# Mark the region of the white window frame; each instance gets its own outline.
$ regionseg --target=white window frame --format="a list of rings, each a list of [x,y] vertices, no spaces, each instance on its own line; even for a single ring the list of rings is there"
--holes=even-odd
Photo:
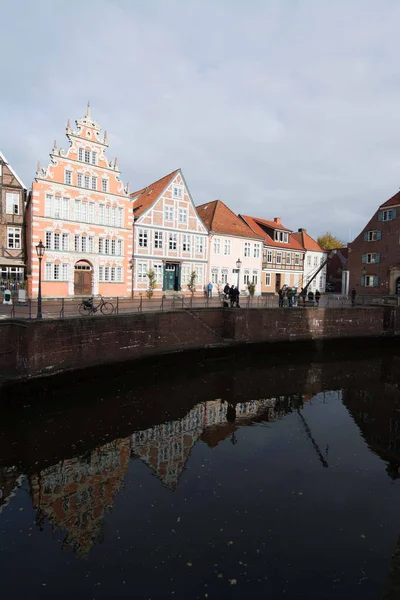
[[[187,224],[188,220],[188,209],[179,207],[178,210],[178,220],[179,224]]]
[[[231,253],[231,240],[227,239],[225,239],[224,242],[224,254],[225,256],[229,256]]]
[[[173,185],[172,194],[173,198],[180,199],[182,199],[184,196],[183,190],[183,186],[181,185]]]
[[[270,272],[266,272],[265,275],[265,285],[268,287],[272,286],[271,285],[271,274]]]
[[[72,185],[72,171],[66,169],[64,173],[64,183],[67,185]]]
[[[266,262],[268,263],[272,263],[273,261],[273,251],[271,250],[267,250],[267,255],[266,259],[267,258]]]
[[[22,246],[22,228],[20,227],[7,227],[7,247],[8,249],[17,250],[21,250]],[[10,245],[10,240],[12,240],[12,245]],[[18,246],[17,243],[17,239],[18,241]]]
[[[11,192],[6,192],[6,214],[17,215],[21,214],[20,213],[20,195],[19,193]]]
[[[149,237],[148,233],[148,229],[139,229],[138,232],[138,247],[141,248],[148,248]]]
[[[161,230],[157,230],[155,231],[154,232],[154,249],[162,250],[163,248],[163,231]]]
[[[177,234],[175,233],[170,232],[168,235],[168,249],[171,251],[176,251],[177,249]]]
[[[173,222],[174,214],[174,207],[171,205],[166,205],[168,204],[164,205],[164,221]]]
[[[286,265],[290,265],[292,262],[292,256],[291,252],[286,252]]]
[[[259,258],[260,256],[260,244],[256,243],[255,242],[254,247],[253,254],[254,258]]]
[[[214,238],[213,243],[214,254],[220,254],[220,238]]]
[[[251,246],[250,242],[245,242],[244,245],[244,257],[250,257],[251,255]]]
[[[182,252],[189,253],[191,252],[191,236],[188,234],[183,234],[182,237]]]
[[[148,268],[147,263],[142,262],[138,262],[137,265],[137,282],[140,283],[145,283],[147,280],[147,272]]]
[[[300,264],[300,254],[296,253],[295,256],[295,260],[294,264],[297,266],[301,265]]]
[[[276,264],[282,264],[282,253],[281,251],[277,251],[276,254]]]
[[[106,193],[107,191],[108,193],[108,180],[106,178],[102,178],[102,192]]]
[[[196,247],[195,249],[197,254],[202,254],[204,251],[203,237],[201,236],[196,236]]]

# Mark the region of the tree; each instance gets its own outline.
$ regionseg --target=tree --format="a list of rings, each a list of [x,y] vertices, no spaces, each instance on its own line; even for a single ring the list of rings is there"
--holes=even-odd
[[[197,276],[196,271],[192,271],[189,282],[187,285],[188,290],[191,292],[192,298],[194,294],[196,289],[196,280]]]
[[[254,283],[253,282],[249,282],[247,285],[248,291],[250,296],[252,297],[254,296],[256,287]]]
[[[156,275],[153,269],[150,269],[146,274],[146,275],[148,279],[148,289],[147,287],[146,294],[147,298],[151,299],[154,293],[154,291],[156,284]]]
[[[318,237],[317,240],[318,244],[323,248],[327,250],[330,250],[338,248],[347,246],[348,245],[344,242],[333,236],[330,232],[326,232],[325,234]]]

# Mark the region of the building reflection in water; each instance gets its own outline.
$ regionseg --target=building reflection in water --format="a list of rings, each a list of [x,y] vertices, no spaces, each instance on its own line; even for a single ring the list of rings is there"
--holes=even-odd
[[[233,434],[240,426],[257,421],[272,421],[289,412],[301,402],[298,397],[281,397],[240,403],[234,406],[234,419],[229,413],[231,405],[219,399],[196,405],[181,419],[172,421],[135,433],[130,437],[119,439],[98,448],[86,455],[64,460],[34,475],[29,478],[32,502],[36,512],[36,523],[42,529],[47,520],[55,530],[67,531],[62,547],[70,548],[81,557],[87,555],[93,545],[103,541],[103,519],[106,512],[111,510],[126,474],[130,458],[139,459],[146,463],[170,491],[176,487],[194,444],[200,439],[212,448]]]

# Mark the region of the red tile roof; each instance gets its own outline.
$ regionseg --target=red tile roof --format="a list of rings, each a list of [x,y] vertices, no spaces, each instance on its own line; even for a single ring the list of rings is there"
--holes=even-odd
[[[400,192],[398,192],[383,204],[380,207],[380,208],[393,206],[398,205],[400,205]]]
[[[292,236],[295,240],[299,242],[304,249],[308,251],[321,252],[327,252],[303,229],[297,233],[293,233]]]
[[[130,194],[130,196],[133,200],[133,207],[134,217],[136,218],[140,216],[148,209],[149,209],[162,193],[168,185],[169,185],[180,170],[178,169],[167,175],[155,182],[150,184],[141,190]]]
[[[293,237],[289,230],[278,224],[274,221],[269,221],[255,217],[251,217],[246,215],[239,215],[255,233],[264,239],[264,243],[269,246],[285,249],[291,249],[304,251],[304,249],[300,243],[295,239]],[[276,229],[283,230],[289,233],[289,243],[275,241],[270,236],[263,228],[262,225]]]
[[[245,237],[262,239],[265,235],[260,235],[254,232],[251,228],[220,200],[215,200],[196,207],[198,215],[209,230],[217,233]]]

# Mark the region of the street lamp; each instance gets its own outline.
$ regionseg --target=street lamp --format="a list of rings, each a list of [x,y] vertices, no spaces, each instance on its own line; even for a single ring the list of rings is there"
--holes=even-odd
[[[238,275],[238,281],[237,286],[239,290],[240,288],[240,270],[242,263],[242,262],[239,257],[236,262],[236,264]]]
[[[41,282],[41,264],[44,254],[45,250],[45,246],[43,244],[41,239],[39,243],[36,247],[36,250],[39,261],[39,280],[38,291],[37,314],[37,319],[42,319],[42,305]]]

